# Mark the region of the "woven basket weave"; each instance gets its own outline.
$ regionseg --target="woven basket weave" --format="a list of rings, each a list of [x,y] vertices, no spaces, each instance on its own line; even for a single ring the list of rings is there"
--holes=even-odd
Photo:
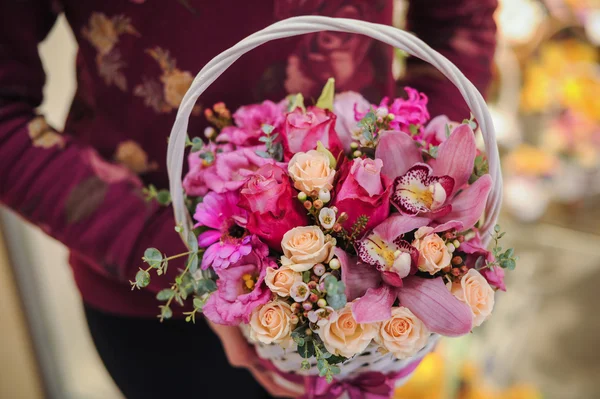
[[[502,179],[493,123],[485,101],[477,89],[450,61],[413,35],[394,27],[357,20],[314,16],[301,16],[280,21],[244,39],[206,64],[198,74],[183,99],[177,114],[168,145],[167,164],[175,217],[177,222],[182,225],[186,237],[192,225],[190,216],[184,204],[182,181],[182,170],[185,157],[185,143],[189,117],[198,98],[229,66],[244,54],[262,44],[277,39],[327,30],[334,31],[362,34],[389,44],[429,63],[446,76],[459,90],[478,122],[483,136],[493,185],[487,201],[485,212],[486,217],[481,230],[484,243],[488,243],[491,236],[489,233],[495,224],[499,213],[502,194]],[[394,372],[402,369],[410,362],[420,359],[433,348],[438,337],[432,334],[426,347],[413,358],[400,361],[389,354],[385,355],[378,353],[375,345],[369,346],[365,352],[350,359],[342,365],[342,372],[337,378],[342,379],[349,378],[366,371]],[[277,345],[264,345],[255,343],[259,356],[272,362],[280,370],[286,372],[299,372],[302,359],[296,352],[289,350],[285,351]],[[305,373],[316,374],[318,370],[314,367]]]

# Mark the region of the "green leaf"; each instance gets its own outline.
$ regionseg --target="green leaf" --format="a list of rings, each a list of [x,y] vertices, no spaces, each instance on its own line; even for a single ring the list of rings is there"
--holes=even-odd
[[[509,259],[501,264],[502,267],[507,269],[510,270],[514,270],[516,267],[516,261],[513,259]]]
[[[419,133],[419,129],[417,125],[411,124],[409,125],[409,129],[411,136],[414,136],[418,134]]]
[[[197,152],[201,150],[204,146],[204,142],[198,137],[194,137],[191,141],[191,152]]]
[[[330,368],[331,373],[334,375],[340,374],[341,370],[339,366],[335,365],[331,365]]]
[[[144,262],[148,263],[152,268],[159,268],[162,262],[163,258],[162,254],[161,253],[158,249],[154,248],[147,248],[144,253],[144,257],[143,258]]]
[[[163,189],[158,192],[156,196],[157,202],[162,205],[165,206],[169,205],[171,202],[171,196],[169,191],[165,189]]]
[[[167,306],[160,306],[161,312],[161,318],[168,319],[170,319],[171,318],[173,314],[171,308]]]
[[[190,251],[195,252],[199,251],[198,250],[198,240],[193,231],[189,231],[186,239],[187,245]]]
[[[499,226],[498,224],[494,226],[494,231],[497,233],[499,233],[501,230],[500,224]]]
[[[306,271],[302,273],[303,281],[303,282],[307,284],[310,282],[311,278],[311,273],[310,271]]]
[[[306,109],[304,105],[304,99],[302,94],[299,93],[295,95],[291,95],[287,97],[288,99],[289,104],[288,108],[288,112],[292,112],[297,108],[301,108],[302,112],[306,112]]]
[[[198,269],[199,258],[197,252],[194,252],[188,256],[189,272],[193,275]]]
[[[267,159],[271,158],[271,156],[268,152],[259,150],[257,150],[255,151],[256,155],[257,155],[263,158],[267,158]]]
[[[196,292],[200,295],[213,292],[216,291],[217,287],[215,281],[208,279],[205,279],[198,281],[198,286]]]
[[[261,142],[266,143],[271,141],[272,139],[270,137],[264,136],[260,136],[258,140]]]
[[[312,342],[311,341],[307,341],[304,345],[298,347],[298,352],[302,358],[308,359],[309,358],[313,357],[315,354],[314,346]]]
[[[195,308],[202,309],[205,303],[202,299],[198,297],[194,297],[193,301],[193,305]]]
[[[166,301],[173,297],[175,293],[172,289],[167,288],[158,292],[156,296],[157,300],[162,301]]]
[[[329,78],[324,87],[320,96],[317,101],[316,106],[322,109],[333,111],[333,104],[335,92],[335,78]]]
[[[141,269],[136,273],[135,280],[136,284],[138,288],[143,288],[148,286],[150,282],[150,274],[146,271]]]
[[[329,158],[331,168],[335,169],[337,165],[336,159],[335,158],[331,152],[325,147],[321,141],[318,141],[317,144],[316,150]]]
[[[445,126],[445,132],[446,138],[449,138],[451,134],[450,126],[447,123]]]

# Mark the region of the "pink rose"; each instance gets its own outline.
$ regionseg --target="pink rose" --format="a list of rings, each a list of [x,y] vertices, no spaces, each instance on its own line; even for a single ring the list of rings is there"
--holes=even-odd
[[[267,267],[276,268],[276,264],[268,255],[269,251],[266,245],[262,244],[255,247],[249,254],[242,257],[235,263],[231,264],[227,269],[216,269],[217,277],[217,291],[211,295],[203,308],[203,312],[208,319],[217,324],[236,325],[242,322],[248,323],[252,312],[255,308],[268,302],[272,293],[264,283]]]
[[[283,236],[289,230],[297,226],[302,226],[307,224],[306,212],[302,205],[295,197],[291,183],[285,171],[278,166],[269,164],[262,167],[253,174],[244,185],[240,192],[240,201],[238,205],[249,212],[247,228],[250,232],[258,236],[273,249],[280,249]]]
[[[355,159],[350,162],[345,162],[340,169],[340,179],[336,186],[338,191],[335,195],[332,205],[334,205],[342,212],[346,212],[349,217],[344,227],[349,227],[353,225],[358,217],[362,215],[368,216],[369,220],[365,230],[366,231],[376,226],[386,219],[390,211],[388,204],[390,193],[390,183],[386,177],[380,172],[383,165],[382,161],[378,159],[373,160],[366,158],[364,159]]]
[[[283,101],[277,104],[268,100],[261,103],[241,107],[232,115],[236,126],[232,126],[224,128],[218,137],[218,142],[229,142],[233,144],[243,146],[256,145],[260,144],[258,140],[263,134],[262,129],[263,125],[270,125],[277,129],[279,128],[285,119],[287,101]]]
[[[332,112],[315,107],[309,107],[305,113],[299,107],[286,115],[286,119],[281,132],[283,141],[285,159],[288,160],[296,153],[301,152],[307,152],[316,148],[318,140],[337,157],[342,150],[342,145],[335,131],[336,117]]]
[[[256,155],[255,150],[264,150],[264,146],[242,148],[235,150],[231,150],[231,146],[213,146],[217,150],[211,154],[215,159],[210,163],[200,158],[198,153],[191,153],[189,157],[190,170],[184,179],[183,185],[185,190],[188,195],[194,195],[203,196],[209,191],[213,191],[219,193],[223,193],[229,191],[238,190],[253,173],[262,166],[273,162],[272,160],[266,159]]]

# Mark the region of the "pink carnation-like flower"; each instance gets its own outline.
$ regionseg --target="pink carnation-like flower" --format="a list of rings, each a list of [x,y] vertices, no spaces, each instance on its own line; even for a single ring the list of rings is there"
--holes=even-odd
[[[264,134],[262,130],[263,125],[269,125],[274,127],[274,130],[278,130],[285,119],[287,104],[285,100],[277,104],[268,100],[261,103],[241,107],[232,115],[236,126],[232,126],[224,128],[218,137],[218,142],[228,142],[236,145],[245,146],[257,145],[261,143],[257,140]]]
[[[221,193],[228,191],[238,190],[253,173],[262,166],[273,162],[273,160],[262,158],[256,154],[256,150],[264,150],[264,146],[249,147],[245,147],[234,150],[230,145],[218,146],[212,146],[214,160],[208,164],[195,153],[190,154],[189,159],[190,169],[183,182],[184,188],[189,195],[203,196],[210,191]]]
[[[286,171],[275,165],[265,165],[258,170],[249,179],[240,191],[240,197],[239,206],[248,211],[248,223],[246,227],[250,233],[255,234],[262,239],[273,249],[281,250],[281,242],[285,233],[295,227],[307,225],[306,211],[302,205],[297,199]]]
[[[259,306],[268,302],[271,297],[271,292],[264,283],[267,267],[276,268],[276,264],[268,255],[268,246],[259,242],[249,253],[239,258],[236,262],[232,262],[227,269],[216,269],[217,277],[217,291],[211,295],[203,308],[204,315],[214,323],[230,325],[236,325],[242,322],[249,322],[252,311]]]
[[[358,158],[342,164],[340,171],[340,179],[336,185],[337,191],[332,203],[342,212],[346,212],[349,216],[344,226],[348,228],[353,225],[358,217],[365,214],[369,219],[366,230],[373,228],[388,217],[390,209],[388,203],[390,196],[390,181],[381,172],[383,163],[380,159]]]
[[[239,199],[238,194],[234,192],[220,193],[210,192],[204,197],[203,202],[199,203],[194,214],[194,219],[198,222],[195,227],[203,226],[211,228],[197,236],[200,248],[207,248],[203,256],[201,267],[205,269],[211,266],[216,270],[227,268],[231,264],[237,262],[241,257],[249,254],[257,242],[261,244],[258,239],[254,239],[246,232],[247,212],[237,206]]]
[[[385,97],[381,102],[379,106],[381,108],[387,109],[388,113],[394,114],[394,118],[390,123],[391,129],[402,131],[406,133],[410,133],[409,126],[413,125],[421,127],[429,120],[430,116],[427,107],[428,99],[425,94],[409,87],[404,87],[408,95],[408,99],[397,98],[389,105],[389,98]]]
[[[315,107],[309,107],[305,112],[298,108],[286,115],[286,119],[281,132],[283,143],[285,160],[291,159],[294,154],[301,152],[307,152],[316,148],[318,140],[336,157],[342,150],[342,145],[335,130],[336,120],[336,115],[329,110],[325,110]]]

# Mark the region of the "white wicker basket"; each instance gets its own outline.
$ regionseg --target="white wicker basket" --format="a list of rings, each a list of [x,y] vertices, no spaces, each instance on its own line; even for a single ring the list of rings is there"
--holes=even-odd
[[[482,228],[482,235],[487,244],[491,230],[495,224],[499,213],[502,194],[502,179],[493,123],[485,101],[477,89],[450,61],[413,35],[394,27],[357,20],[314,16],[301,16],[280,21],[246,38],[214,58],[198,73],[183,99],[177,114],[168,145],[167,164],[175,217],[178,223],[183,224],[186,236],[191,227],[191,219],[184,204],[182,181],[182,170],[185,157],[185,142],[189,117],[198,97],[234,62],[245,53],[264,43],[277,39],[326,30],[362,34],[381,41],[400,49],[433,65],[449,79],[459,90],[479,124],[485,143],[489,165],[489,171],[494,183],[486,205],[486,218]],[[349,378],[367,370],[388,373],[403,369],[409,362],[419,359],[432,349],[438,336],[432,336],[426,347],[414,358],[403,361],[399,361],[392,356],[379,354],[374,347],[370,347],[362,354],[350,359],[343,364],[340,379]],[[257,351],[260,356],[273,362],[277,368],[284,372],[299,371],[302,360],[298,354],[292,351],[285,351],[278,346],[257,345]],[[308,373],[316,373],[315,367]]]

